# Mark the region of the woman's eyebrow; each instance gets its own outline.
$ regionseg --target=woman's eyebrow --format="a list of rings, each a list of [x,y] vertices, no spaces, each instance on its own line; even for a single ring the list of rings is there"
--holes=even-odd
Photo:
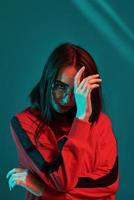
[[[55,80],[57,81],[64,85],[67,85],[65,86],[70,87],[70,85],[59,80]]]
[[[63,82],[59,80],[55,80],[57,81],[64,85],[68,86],[69,88],[70,86],[68,84]]]

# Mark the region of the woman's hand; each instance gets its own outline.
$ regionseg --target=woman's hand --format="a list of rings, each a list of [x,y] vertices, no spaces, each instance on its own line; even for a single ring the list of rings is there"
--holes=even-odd
[[[77,110],[76,117],[83,119],[87,121],[88,121],[90,116],[92,113],[91,97],[91,93],[93,89],[99,87],[99,84],[102,80],[98,78],[99,76],[99,74],[91,75],[85,78],[80,82],[81,78],[82,78],[82,74],[84,71],[85,67],[83,66],[77,73],[75,76],[74,81],[74,93],[76,104]]]
[[[8,182],[10,190],[16,185],[22,186],[23,187],[27,190],[33,194],[37,196],[42,196],[42,195],[44,191],[45,185],[43,181],[38,177],[36,176],[27,169],[17,168],[15,168],[11,170],[7,173],[6,178],[9,178]]]

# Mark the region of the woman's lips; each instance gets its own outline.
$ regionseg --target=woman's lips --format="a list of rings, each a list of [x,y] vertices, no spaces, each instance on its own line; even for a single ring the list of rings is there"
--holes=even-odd
[[[64,109],[70,108],[70,106],[64,106],[66,105],[57,104],[62,108],[66,108]]]

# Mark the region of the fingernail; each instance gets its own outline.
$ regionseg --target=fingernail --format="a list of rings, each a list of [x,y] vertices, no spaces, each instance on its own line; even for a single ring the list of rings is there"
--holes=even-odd
[[[85,66],[82,66],[81,69],[85,68]]]
[[[83,66],[83,67],[79,69],[79,71],[83,71],[85,68],[85,66]]]

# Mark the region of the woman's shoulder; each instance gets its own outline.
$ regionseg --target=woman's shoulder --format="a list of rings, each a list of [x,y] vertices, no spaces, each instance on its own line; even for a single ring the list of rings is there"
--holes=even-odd
[[[101,111],[100,115],[101,119],[106,120],[110,120],[110,115],[109,114],[102,111]]]
[[[40,124],[41,120],[40,122],[40,118],[39,115],[40,117],[39,111],[30,107],[27,107],[23,109],[24,110],[19,111],[12,115],[11,119],[9,123],[9,124],[11,128],[11,130],[15,130],[15,132],[19,134],[20,132],[23,136],[23,133],[28,133],[26,134],[30,137],[33,137],[34,134]]]
[[[18,120],[23,123],[23,122],[26,123],[30,123],[30,124],[34,122],[38,122],[40,119],[40,111],[36,109],[31,107],[30,105],[29,107],[27,107],[22,110],[17,112],[12,116],[11,121],[15,119]]]
[[[111,126],[112,121],[110,115],[102,111],[101,111],[99,115],[98,119],[96,123],[97,126],[106,126],[108,124],[109,125],[110,124]]]

